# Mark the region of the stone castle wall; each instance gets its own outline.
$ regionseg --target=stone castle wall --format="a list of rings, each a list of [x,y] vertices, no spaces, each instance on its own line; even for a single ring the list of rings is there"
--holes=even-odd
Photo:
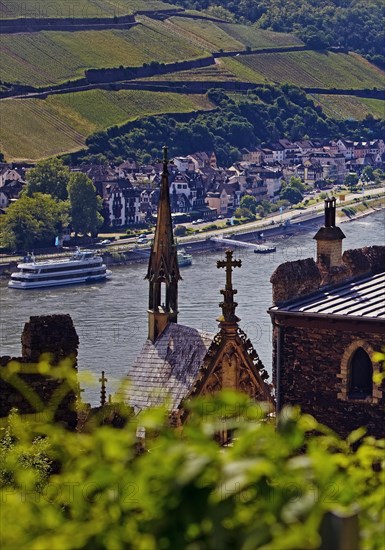
[[[385,271],[385,246],[372,246],[352,250],[348,250],[343,253],[342,258],[341,265],[330,268],[320,262],[316,262],[311,258],[284,263],[278,266],[274,272],[270,280],[273,286],[273,303],[278,305],[316,292],[322,287],[326,285],[339,283],[355,277],[367,274],[375,274]]]
[[[76,402],[79,391],[76,378],[77,368],[77,351],[79,340],[70,315],[32,316],[30,321],[26,323],[21,337],[22,345],[22,356],[14,358],[7,356],[0,357],[0,417],[6,417],[14,407],[20,414],[35,415],[37,419],[46,420],[51,418],[56,421],[61,422],[71,429],[75,429],[77,424]],[[65,364],[68,370],[68,380],[60,376],[56,376],[55,369],[63,368]]]
[[[380,351],[384,343],[384,334],[373,330],[368,323],[359,330],[353,320],[350,330],[336,327],[324,328],[318,325],[316,320],[308,326],[285,326],[285,320],[280,320],[282,324],[280,328],[281,334],[280,389],[279,399],[282,405],[300,405],[303,412],[315,416],[318,421],[330,427],[345,438],[353,430],[361,426],[367,427],[368,433],[377,437],[385,437],[385,380],[380,388],[374,385],[373,397],[365,400],[349,400],[341,398],[342,391],[347,382],[346,350],[360,343],[365,343],[375,351]],[[277,385],[277,361],[278,329],[275,327],[273,353],[273,383]]]

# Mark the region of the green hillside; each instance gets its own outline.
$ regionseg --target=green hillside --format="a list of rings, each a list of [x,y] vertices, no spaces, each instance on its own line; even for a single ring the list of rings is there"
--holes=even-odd
[[[222,49],[225,51],[240,50],[244,49],[244,45],[239,41],[233,38],[217,24],[209,20],[201,19],[196,20],[182,17],[173,17],[160,24],[165,25],[169,28],[169,32],[174,35],[183,36],[185,40],[212,51],[218,51]]]
[[[166,26],[171,35],[177,35],[189,42],[195,45],[213,52],[224,51],[241,51],[250,48],[254,49],[267,48],[278,48],[303,45],[303,42],[291,34],[266,31],[253,26],[214,22],[207,19],[191,19],[187,17],[174,16],[163,22],[158,22],[159,28]]]
[[[176,33],[182,33],[186,40],[190,40],[214,51],[237,51],[244,50],[248,47],[254,49],[287,47],[301,45],[304,43],[292,34],[282,33],[277,33],[260,29],[254,26],[224,23],[219,23],[203,19],[195,20],[178,16],[168,19],[165,23]]]
[[[154,76],[147,80],[170,80],[182,82],[194,80],[201,81],[213,80],[220,81],[241,81],[259,84],[274,83],[290,83],[302,87],[310,87],[351,89],[378,88],[383,89],[385,85],[385,73],[367,62],[357,54],[327,53],[327,54],[311,51],[292,52],[271,54],[241,55],[234,57],[224,57],[216,60],[216,64],[212,66],[164,75]]]
[[[9,161],[20,159],[25,160],[29,159],[34,160],[69,151],[75,151],[84,146],[86,137],[95,131],[126,122],[147,115],[175,112],[188,112],[201,109],[211,109],[212,105],[205,96],[121,90],[117,92],[108,92],[100,90],[86,92],[49,96],[46,100],[32,99],[8,99],[0,102],[0,137],[1,149]]]
[[[385,27],[385,5],[384,0],[246,0],[239,1],[225,0],[176,0],[178,4],[186,9],[200,10],[204,13],[220,17],[232,22],[254,24],[261,28],[279,32],[293,33],[303,40],[308,47],[318,50],[330,48],[334,46],[340,46],[347,51],[354,51],[363,55],[378,66],[385,69],[384,31]]]
[[[340,120],[354,118],[352,119],[360,120],[364,119],[368,114],[378,118],[385,118],[385,100],[362,98],[345,95],[328,95],[314,94],[312,97],[316,103],[322,106],[324,112],[329,116]]]
[[[260,29],[255,26],[176,16],[158,19],[141,14],[136,16],[137,24],[126,30],[49,31],[3,34],[1,42],[2,56],[0,80],[9,83],[46,87],[84,77],[84,70],[126,66],[138,67],[150,62],[167,63],[196,59],[207,56],[212,52],[238,52],[229,57],[217,57],[214,64],[207,67],[154,76],[146,80],[167,80],[188,86],[188,82],[234,82],[241,81],[253,84],[280,84],[287,83],[306,88],[367,89],[385,89],[385,73],[355,53],[336,53],[311,50],[268,53],[249,53],[248,50],[292,48],[304,44],[293,34],[281,33]],[[147,115],[212,108],[210,101],[202,95],[133,91],[110,91],[94,89],[86,92],[49,96],[45,99],[4,99],[0,101],[2,151],[8,159],[35,159],[77,150],[84,146],[86,138],[94,132]],[[26,0],[23,4],[7,1],[1,4],[3,17],[81,17],[122,15],[140,10],[173,9],[174,5],[150,0],[80,0],[74,3],[70,0],[37,3],[33,0]],[[384,101],[346,96],[317,95],[313,97],[331,118],[362,120],[368,114],[384,118]],[[151,69],[159,69],[159,65],[153,63]]]
[[[117,67],[121,65],[128,66],[140,66],[144,63],[156,60],[167,63],[185,59],[196,58],[207,54],[200,48],[179,37],[167,34],[165,29],[156,29],[150,21],[135,26],[127,30],[110,30],[71,32],[46,31],[35,33],[5,34],[1,37],[2,59],[0,71],[0,80],[36,86],[44,86],[84,76],[84,70],[90,68]]]
[[[3,19],[12,18],[63,18],[72,17],[76,18],[105,17],[110,17],[133,13],[140,10],[170,9],[170,5],[160,1],[154,0],[78,0],[53,0],[38,2],[35,0],[23,0],[23,2],[16,2],[13,0],[5,0],[1,2],[1,15]]]
[[[303,42],[293,34],[290,34],[282,32],[275,32],[261,29],[255,26],[234,24],[222,23],[218,26],[235,39],[239,40],[244,46],[253,49],[274,48],[283,47],[298,46],[303,45]]]
[[[277,83],[290,83],[302,87],[339,88],[344,89],[385,88],[385,72],[370,64],[357,54],[348,54],[328,52],[324,53],[313,51],[295,52],[248,55],[239,56],[235,59],[224,58],[221,60],[239,79],[258,83],[264,80]]]
[[[217,60],[216,63],[207,67],[198,68],[170,73],[166,75],[162,74],[140,80],[151,82],[162,81],[166,80],[178,82],[182,84],[186,82],[196,81],[200,81],[204,82],[209,81],[219,82],[236,81],[240,79],[233,74],[227,65],[225,67],[222,63],[222,60]],[[252,76],[255,76],[254,72]]]

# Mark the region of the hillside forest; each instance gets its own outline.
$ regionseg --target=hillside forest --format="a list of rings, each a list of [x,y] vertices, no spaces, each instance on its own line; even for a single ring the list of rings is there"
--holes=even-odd
[[[186,121],[178,121],[176,116],[152,116],[143,118],[119,127],[115,126],[105,131],[98,132],[89,137],[86,142],[89,150],[65,156],[66,162],[103,163],[113,160],[117,163],[125,158],[135,158],[139,161],[145,163],[161,157],[161,149],[166,141],[169,145],[171,156],[187,154],[194,150],[215,150],[220,166],[227,166],[240,158],[240,150],[245,147],[251,148],[256,145],[286,137],[293,141],[308,137],[309,127],[312,131],[311,138],[338,138],[339,134],[347,137],[367,139],[385,134],[385,120],[368,115],[363,121],[351,120],[335,120],[326,116],[320,108],[300,88],[288,85],[278,86],[267,85],[250,91],[246,94],[227,94],[222,90],[213,89],[208,92],[208,98],[217,108],[207,112],[193,115]]]

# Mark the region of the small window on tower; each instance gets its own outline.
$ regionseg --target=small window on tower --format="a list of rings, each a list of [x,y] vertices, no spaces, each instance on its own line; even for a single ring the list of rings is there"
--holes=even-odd
[[[363,399],[372,396],[373,388],[373,366],[370,358],[364,349],[360,347],[355,352],[351,359],[349,373],[349,388],[348,397],[354,399]]]

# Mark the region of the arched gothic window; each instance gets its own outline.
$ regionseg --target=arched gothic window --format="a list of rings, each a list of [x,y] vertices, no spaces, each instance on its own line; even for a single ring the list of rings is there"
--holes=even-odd
[[[360,346],[353,355],[350,362],[349,377],[349,382],[348,397],[355,399],[365,398],[371,396],[373,392],[373,366],[370,358],[366,351]]]

